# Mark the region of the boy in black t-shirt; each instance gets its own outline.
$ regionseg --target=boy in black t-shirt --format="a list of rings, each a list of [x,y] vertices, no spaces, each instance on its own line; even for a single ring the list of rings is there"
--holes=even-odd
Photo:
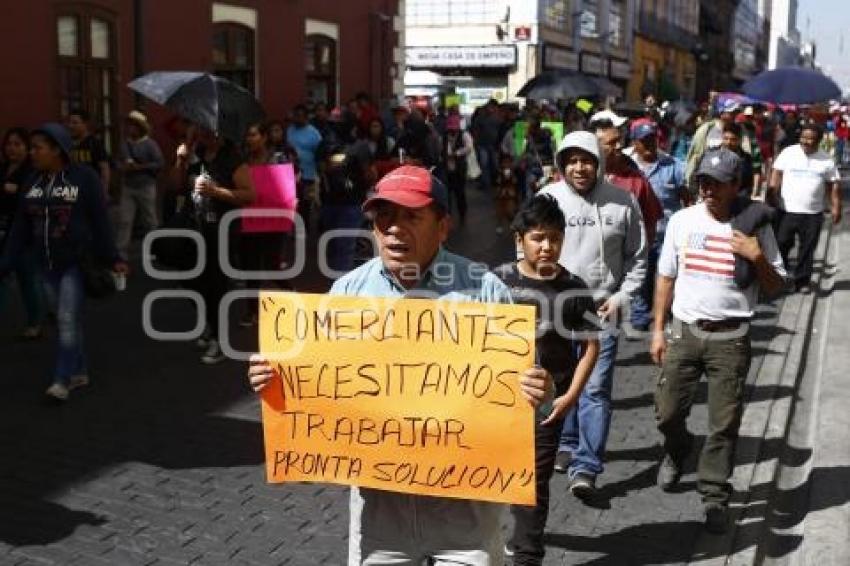
[[[91,133],[91,122],[89,112],[80,109],[71,111],[67,118],[67,128],[71,134],[73,145],[70,154],[72,162],[90,167],[100,177],[105,196],[108,195],[111,177],[110,159],[103,143]]]
[[[537,309],[536,363],[549,371],[555,380],[556,395],[551,408],[535,416],[535,449],[537,506],[511,506],[515,522],[514,532],[506,551],[514,556],[514,565],[541,564],[545,553],[543,537],[549,506],[549,482],[551,478],[564,416],[577,401],[594,367],[599,351],[598,330],[585,315],[595,315],[596,309],[591,293],[583,281],[570,273],[558,263],[564,241],[565,218],[555,199],[548,195],[539,195],[526,202],[511,224],[518,247],[522,248],[523,258],[516,263],[503,265],[495,271],[510,288],[515,303],[533,305]]]

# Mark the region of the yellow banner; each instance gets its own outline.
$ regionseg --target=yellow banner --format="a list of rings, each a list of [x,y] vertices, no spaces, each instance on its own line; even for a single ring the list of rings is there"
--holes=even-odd
[[[305,481],[339,483],[407,493],[531,505],[535,503],[534,431],[533,410],[520,393],[519,377],[534,360],[534,308],[528,306],[452,302],[439,300],[368,298],[264,291],[261,295],[260,348],[277,372],[261,397],[268,481]]]

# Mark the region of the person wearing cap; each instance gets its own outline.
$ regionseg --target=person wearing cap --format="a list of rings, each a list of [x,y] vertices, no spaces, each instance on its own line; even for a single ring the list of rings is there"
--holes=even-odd
[[[668,220],[676,212],[689,203],[689,194],[686,189],[684,164],[658,148],[657,127],[655,123],[645,119],[633,121],[630,127],[631,146],[625,149],[623,153],[634,161],[640,171],[647,179],[664,212],[652,230],[655,236],[648,248],[646,277],[641,289],[631,304],[631,325],[636,332],[646,332],[651,322],[652,302],[656,267]]]
[[[734,99],[727,98],[717,100],[715,104],[717,115],[715,119],[707,121],[698,127],[694,135],[687,156],[686,164],[685,179],[692,196],[696,197],[697,189],[693,176],[706,150],[719,148],[722,144],[724,125],[734,122],[735,116],[741,105]]]
[[[116,227],[116,242],[119,250],[126,260],[134,224],[138,218],[146,232],[157,228],[157,175],[165,163],[158,143],[150,137],[150,125],[145,115],[136,109],[128,114],[124,122],[126,133],[126,138],[120,148],[119,169],[122,173],[122,187],[119,210],[119,221]]]
[[[107,199],[111,181],[111,172],[109,156],[102,141],[91,133],[91,117],[88,111],[81,109],[75,109],[68,113],[66,124],[73,140],[73,144],[70,154],[72,161],[89,167],[100,177],[105,199]]]
[[[56,296],[57,330],[57,353],[52,382],[45,394],[53,400],[66,401],[70,391],[89,383],[86,356],[83,347],[83,316],[85,308],[84,266],[93,259],[112,268],[115,273],[126,274],[127,266],[115,247],[108,219],[100,180],[90,168],[73,163],[71,159],[72,140],[66,128],[57,123],[47,123],[31,133],[31,158],[36,174],[23,190],[19,207],[0,262],[0,279],[9,271],[20,254],[28,247],[35,250],[46,280]]]
[[[609,127],[611,126],[618,129],[623,127],[629,120],[625,117],[619,115],[609,109],[608,109],[594,113],[591,117],[588,124],[591,129],[596,129],[600,127]]]
[[[663,491],[674,491],[694,443],[694,435],[687,430],[686,423],[702,373],[706,374],[708,385],[709,432],[697,465],[698,486],[704,505],[706,529],[713,533],[723,532],[727,526],[727,510],[732,488],[728,481],[733,469],[734,450],[742,415],[744,387],[751,360],[749,328],[760,289],[770,296],[782,288],[785,270],[769,220],[759,223],[755,229],[741,229],[738,193],[741,163],[740,156],[725,148],[706,151],[696,171],[701,202],[674,214],[669,222],[658,267],[653,330],[650,352],[655,363],[661,366],[655,396],[657,427],[663,437],[664,457],[659,468],[657,481]],[[749,207],[764,208],[762,203],[749,203]],[[668,313],[672,310],[673,318],[668,329]]]
[[[797,291],[807,293],[811,292],[811,279],[813,271],[813,260],[823,222],[824,202],[827,190],[830,201],[831,221],[838,225],[842,216],[841,189],[841,176],[831,156],[818,148],[824,133],[820,127],[812,123],[802,126],[799,143],[782,150],[774,164],[767,196],[768,202],[777,206],[781,211],[777,229],[777,238],[782,257],[787,261],[796,238],[800,239],[793,279]]]
[[[647,242],[640,211],[632,195],[605,181],[605,163],[596,135],[585,131],[577,131],[564,136],[554,160],[563,180],[547,185],[538,193],[554,196],[566,218],[566,232],[559,263],[586,283],[593,295],[597,308],[597,316],[607,322],[599,337],[600,349],[599,358],[575,408],[565,418],[555,470],[568,473],[571,492],[580,498],[593,500],[596,477],[603,472],[603,462],[611,418],[611,398],[618,341],[616,326],[620,309],[631,301],[639,291],[644,279],[646,267]]]
[[[378,246],[378,256],[337,280],[331,288],[330,294],[366,297],[420,297],[479,302],[511,302],[510,289],[492,273],[479,269],[468,259],[448,252],[442,245],[449,233],[448,192],[444,184],[423,167],[405,165],[393,171],[379,181],[375,191],[362,207],[373,223],[373,234]],[[503,546],[501,524],[504,505],[477,501],[403,494],[380,490],[352,487],[350,501],[349,566],[432,563],[489,566],[502,563]],[[521,391],[531,405],[537,406],[552,398],[554,388],[551,374],[541,368],[527,368],[520,381]],[[254,355],[249,366],[249,381],[256,391],[262,390],[273,377],[273,369],[262,356]]]

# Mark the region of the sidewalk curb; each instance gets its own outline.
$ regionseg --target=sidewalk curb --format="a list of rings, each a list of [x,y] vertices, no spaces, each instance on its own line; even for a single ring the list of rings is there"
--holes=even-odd
[[[805,511],[794,532],[802,539],[787,561],[788,566],[807,566],[811,564],[850,564],[850,545],[847,535],[850,530],[850,487],[846,472],[850,463],[850,446],[847,442],[847,431],[850,426],[850,416],[845,409],[850,398],[846,385],[848,359],[846,341],[850,328],[850,299],[846,286],[850,278],[847,270],[841,267],[848,258],[850,235],[845,229],[833,236],[835,242],[830,248],[833,269],[828,284],[822,291],[823,307],[818,306],[822,332],[818,337],[811,374],[814,384],[811,412],[808,416],[809,431],[807,448],[811,449],[811,456],[802,467],[801,473],[807,496]]]
[[[754,403],[747,399],[740,428],[740,435],[761,439],[736,451],[736,463],[731,481],[735,488],[730,507],[730,520],[734,524],[724,535],[718,536],[702,532],[696,540],[690,563],[704,566],[737,565],[755,564],[759,540],[766,525],[756,503],[766,493],[753,491],[758,486],[773,485],[780,468],[781,445],[784,441],[793,411],[795,395],[781,395],[788,387],[795,391],[804,366],[818,293],[814,292],[808,295],[792,294],[785,297],[776,325],[779,331],[770,341],[752,385],[771,389],[772,393],[766,400]],[[833,230],[831,222],[825,221],[814,259],[823,265],[827,258]],[[819,269],[815,276],[815,289],[819,289],[824,278],[824,269]]]

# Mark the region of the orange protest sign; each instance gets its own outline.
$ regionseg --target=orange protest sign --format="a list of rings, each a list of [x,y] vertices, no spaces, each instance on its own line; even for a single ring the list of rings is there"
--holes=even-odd
[[[261,395],[268,481],[307,481],[339,483],[407,493],[533,505],[535,501],[534,431],[533,410],[519,391],[519,375],[534,363],[534,308],[527,306],[453,302],[437,300],[370,298],[273,292],[261,293],[260,346],[278,374]]]

